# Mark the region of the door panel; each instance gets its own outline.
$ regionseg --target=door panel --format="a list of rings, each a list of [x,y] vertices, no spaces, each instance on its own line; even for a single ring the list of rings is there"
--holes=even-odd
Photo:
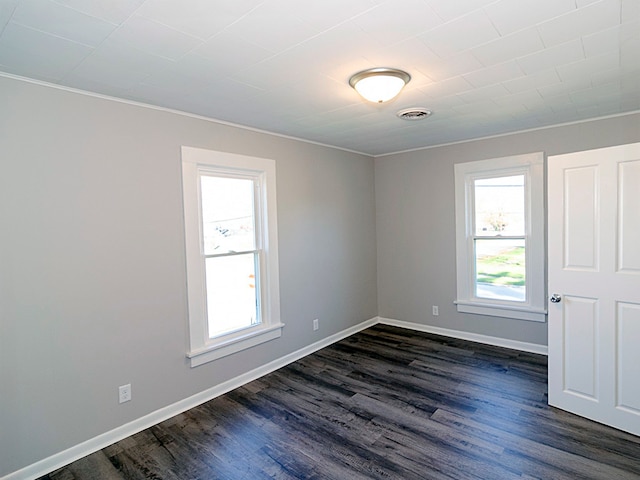
[[[618,264],[618,270],[621,272],[640,275],[640,191],[640,160],[619,163],[618,181],[619,201],[620,208],[618,229],[619,233]]]
[[[597,365],[599,364],[597,344],[598,330],[598,303],[596,299],[571,296],[565,296],[562,315],[564,339],[564,390],[568,393],[597,400],[598,390],[598,376]]]
[[[549,157],[548,162],[548,253],[549,295],[557,294],[562,301],[549,304],[549,404],[635,434],[640,435],[640,285],[640,143]]]
[[[616,406],[627,410],[636,415],[640,415],[640,380],[637,367],[640,363],[640,350],[637,343],[640,338],[640,304],[633,304],[620,301],[617,306],[617,332],[618,354],[616,367],[617,373],[617,397]]]
[[[598,169],[596,166],[566,169],[564,173],[564,267],[583,270],[596,270],[598,265],[597,259],[599,235],[597,231],[599,227],[598,220]]]

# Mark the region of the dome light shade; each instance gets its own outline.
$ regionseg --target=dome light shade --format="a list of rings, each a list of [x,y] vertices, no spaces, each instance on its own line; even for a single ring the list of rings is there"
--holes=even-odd
[[[369,101],[376,103],[381,103],[390,100],[399,94],[403,87],[409,82],[411,78],[409,74],[401,70],[386,68],[375,68],[360,72],[352,76],[349,83],[362,97]]]

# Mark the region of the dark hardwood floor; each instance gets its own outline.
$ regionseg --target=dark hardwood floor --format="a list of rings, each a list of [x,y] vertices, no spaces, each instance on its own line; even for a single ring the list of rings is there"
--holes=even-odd
[[[46,480],[121,479],[475,479],[640,479],[640,438],[547,406],[547,357],[379,325],[348,338],[251,383],[97,452],[42,478]]]

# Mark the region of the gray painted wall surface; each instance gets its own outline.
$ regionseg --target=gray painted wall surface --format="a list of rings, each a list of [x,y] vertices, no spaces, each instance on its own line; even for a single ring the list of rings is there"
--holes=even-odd
[[[459,163],[540,151],[553,155],[640,141],[640,114],[630,115],[559,127],[381,157],[377,158],[375,170],[377,242],[378,248],[378,314],[382,317],[543,345],[547,345],[547,324],[543,323],[457,313],[454,303],[456,296],[454,184],[454,164]],[[439,305],[439,317],[432,316],[432,305]]]
[[[0,77],[0,466],[0,477],[207,389],[377,315],[374,177],[374,161],[369,157],[160,111],[78,94]],[[286,325],[282,338],[191,370],[185,356],[187,341],[185,261],[181,187],[181,144],[276,159],[277,181],[282,319]],[[117,386],[131,382],[134,401],[118,405]],[[312,319],[320,318],[320,331],[312,332]]]

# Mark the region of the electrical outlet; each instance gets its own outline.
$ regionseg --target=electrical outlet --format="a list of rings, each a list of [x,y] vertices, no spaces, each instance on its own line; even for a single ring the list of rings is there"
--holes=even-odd
[[[127,384],[119,387],[119,403],[124,403],[130,401],[132,397],[131,384]]]
[[[319,329],[319,319],[314,319],[313,322],[313,330],[316,331]]]
[[[432,306],[432,312],[433,316],[439,316],[439,307],[437,306]]]

